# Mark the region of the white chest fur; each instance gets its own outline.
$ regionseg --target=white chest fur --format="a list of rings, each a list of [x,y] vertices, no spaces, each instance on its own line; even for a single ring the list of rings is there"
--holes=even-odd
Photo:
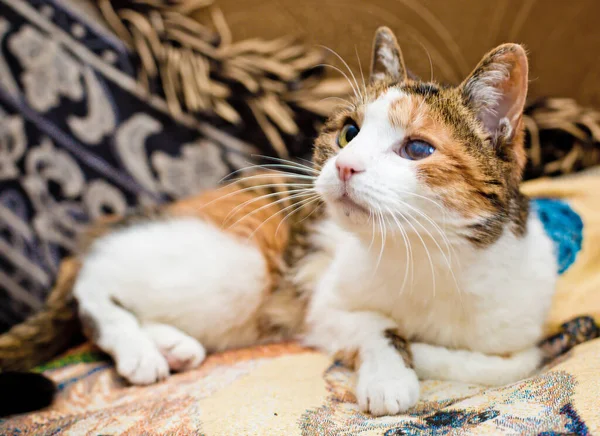
[[[543,324],[550,306],[556,279],[556,263],[552,244],[535,215],[529,218],[527,234],[519,239],[507,229],[497,242],[486,248],[477,248],[465,241],[452,243],[449,251],[446,245],[425,237],[409,236],[410,247],[401,239],[386,241],[383,251],[376,237],[372,244],[341,231],[332,232],[331,223],[327,223],[329,231],[318,233],[319,243],[336,247],[333,260],[316,287],[314,298],[328,300],[328,304],[349,311],[375,311],[393,319],[398,325],[400,333],[411,340],[449,347],[498,354],[518,351],[534,345],[541,337]]]

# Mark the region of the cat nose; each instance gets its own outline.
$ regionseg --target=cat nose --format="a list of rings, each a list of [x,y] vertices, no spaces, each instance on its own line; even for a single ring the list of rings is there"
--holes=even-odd
[[[339,179],[346,182],[353,176],[358,173],[364,172],[365,168],[363,163],[357,159],[351,159],[345,158],[341,155],[336,158],[336,166],[338,173]]]

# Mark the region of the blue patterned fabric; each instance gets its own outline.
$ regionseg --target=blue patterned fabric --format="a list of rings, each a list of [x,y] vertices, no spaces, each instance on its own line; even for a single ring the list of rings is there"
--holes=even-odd
[[[554,243],[558,264],[558,273],[563,274],[575,262],[577,255],[581,249],[583,236],[583,222],[579,215],[565,202],[555,199],[540,198],[532,201],[532,207],[537,213],[547,233]]]

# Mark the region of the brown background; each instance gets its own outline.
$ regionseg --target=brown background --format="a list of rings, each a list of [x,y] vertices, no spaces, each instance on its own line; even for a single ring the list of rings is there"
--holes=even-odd
[[[290,34],[300,36],[316,44],[323,44],[337,51],[358,73],[358,64],[355,52],[355,45],[366,73],[373,31],[380,25],[387,25],[395,31],[404,51],[408,67],[423,78],[430,78],[430,66],[426,51],[431,56],[435,77],[438,81],[453,83],[459,81],[471,70],[486,51],[503,42],[525,43],[530,53],[531,69],[530,97],[534,98],[542,96],[573,97],[583,104],[600,107],[600,0],[340,0],[217,0],[216,4],[222,8],[236,40],[259,36],[271,38]]]

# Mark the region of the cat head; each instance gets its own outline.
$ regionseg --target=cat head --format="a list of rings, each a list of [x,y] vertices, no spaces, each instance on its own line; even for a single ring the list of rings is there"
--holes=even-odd
[[[405,223],[404,229],[418,229],[418,222],[429,219],[455,229],[476,244],[485,244],[499,237],[507,223],[514,223],[516,228],[523,228],[526,209],[518,190],[526,160],[522,116],[528,85],[528,62],[525,50],[518,44],[503,44],[486,54],[471,74],[457,87],[445,87],[435,83],[416,80],[406,70],[400,48],[393,33],[387,28],[380,28],[375,35],[369,83],[355,83],[356,93],[347,106],[341,107],[328,119],[315,143],[313,161],[321,171],[315,183],[315,189],[325,201],[330,214],[341,226],[356,232],[371,232],[375,220],[394,229],[394,223]]]

